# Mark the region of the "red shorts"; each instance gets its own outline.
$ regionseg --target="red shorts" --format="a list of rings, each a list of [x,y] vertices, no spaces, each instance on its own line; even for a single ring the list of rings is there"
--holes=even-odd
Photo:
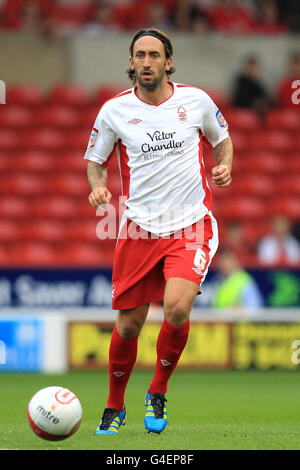
[[[158,302],[163,300],[166,281],[173,277],[186,279],[194,282],[200,286],[205,278],[209,266],[218,246],[218,233],[217,222],[210,211],[204,218],[191,226],[167,237],[159,237],[143,230],[133,222],[127,219],[120,230],[114,257],[112,280],[112,308],[121,310],[130,309],[151,302]]]

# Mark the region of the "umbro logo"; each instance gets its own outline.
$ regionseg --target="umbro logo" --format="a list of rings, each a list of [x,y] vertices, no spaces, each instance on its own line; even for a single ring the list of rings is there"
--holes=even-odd
[[[113,372],[113,373],[116,377],[120,377],[126,373],[121,371],[115,371],[117,372]]]
[[[162,359],[161,358],[161,362],[164,367],[166,367],[170,365],[172,364],[166,360]]]
[[[142,120],[137,118],[134,118],[129,121],[127,122],[130,124],[137,124],[141,122],[142,122]]]

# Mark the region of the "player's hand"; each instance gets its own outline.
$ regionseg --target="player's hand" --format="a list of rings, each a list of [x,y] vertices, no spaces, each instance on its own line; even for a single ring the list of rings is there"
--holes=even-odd
[[[230,184],[232,180],[230,172],[227,166],[223,164],[221,164],[211,169],[213,170],[212,171],[212,179],[215,184],[220,187],[224,188],[230,185]]]
[[[93,208],[97,209],[100,205],[107,204],[109,203],[112,197],[111,193],[109,191],[106,187],[98,187],[91,192],[88,199]]]

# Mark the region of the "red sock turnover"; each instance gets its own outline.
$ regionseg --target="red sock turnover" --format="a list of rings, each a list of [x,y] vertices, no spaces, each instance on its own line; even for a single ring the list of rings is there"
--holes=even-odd
[[[116,327],[115,327],[112,334],[109,352],[109,394],[107,404],[107,408],[114,408],[119,411],[123,410],[125,390],[130,376],[136,360],[137,354],[138,336],[131,339],[123,339],[118,333]]]
[[[190,326],[190,319],[183,325],[178,327],[172,325],[165,320],[164,320],[157,340],[157,344],[156,348],[157,352],[157,359],[154,377],[150,385],[149,392],[152,393],[166,393],[167,391],[168,381],[178,362],[187,342]]]

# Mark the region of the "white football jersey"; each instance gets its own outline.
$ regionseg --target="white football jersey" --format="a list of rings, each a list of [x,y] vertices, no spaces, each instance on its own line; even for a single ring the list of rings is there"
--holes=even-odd
[[[203,136],[214,147],[229,136],[227,123],[218,108],[207,94],[202,90],[191,86],[170,82],[173,87],[173,94],[165,101],[157,105],[149,104],[138,98],[135,88],[127,90],[104,103],[96,119],[84,158],[105,166],[116,145],[123,194],[126,200],[126,208],[124,215],[145,230],[160,235],[166,235],[187,227],[205,216],[210,209],[211,201],[211,194],[205,174],[203,159],[202,144]]]

